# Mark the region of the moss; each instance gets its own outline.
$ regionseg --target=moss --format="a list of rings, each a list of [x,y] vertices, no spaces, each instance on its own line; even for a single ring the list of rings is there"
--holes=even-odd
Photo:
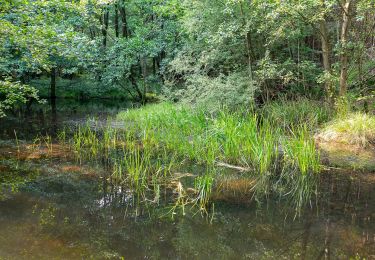
[[[353,170],[358,171],[371,172],[375,172],[375,149],[364,148],[353,145],[334,142],[320,142],[319,147],[323,153],[321,155],[323,163],[330,166]]]

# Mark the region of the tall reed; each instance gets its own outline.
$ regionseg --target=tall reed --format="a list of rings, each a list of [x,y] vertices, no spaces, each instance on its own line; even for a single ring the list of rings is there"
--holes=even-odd
[[[95,160],[103,157],[112,170],[111,178],[122,185],[127,184],[140,198],[158,203],[160,196],[160,188],[172,180],[172,173],[181,165],[185,163],[201,164],[205,167],[207,171],[199,173],[194,182],[195,198],[191,201],[201,210],[206,209],[209,204],[211,192],[215,185],[217,166],[219,162],[223,165],[233,165],[247,170],[247,174],[257,178],[257,183],[254,188],[257,194],[267,194],[272,191],[283,191],[282,195],[290,194],[299,206],[308,199],[314,186],[311,177],[320,171],[319,154],[311,137],[307,126],[298,127],[292,122],[281,123],[267,112],[265,116],[257,114],[252,110],[232,111],[227,108],[216,114],[210,113],[201,108],[167,103],[149,105],[136,109],[132,109],[119,113],[115,120],[119,120],[125,123],[125,129],[119,129],[111,127],[111,122],[106,126],[98,131],[89,124],[78,127],[73,137],[72,146],[80,159]],[[187,197],[181,183],[177,200],[182,205],[186,205]],[[296,122],[300,122],[300,115],[296,116]],[[151,199],[147,198],[149,193],[153,194]]]

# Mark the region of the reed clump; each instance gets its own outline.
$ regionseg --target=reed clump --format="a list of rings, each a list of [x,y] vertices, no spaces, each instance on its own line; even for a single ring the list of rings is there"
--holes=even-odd
[[[278,101],[268,103],[261,109],[261,113],[270,120],[275,122],[279,126],[286,130],[292,129],[291,127],[300,125],[305,124],[309,126],[309,129],[314,129],[318,127],[324,123],[330,120],[333,115],[333,111],[329,105],[329,104],[317,101],[310,100],[306,98],[300,98],[296,100],[281,99]]]
[[[268,187],[272,186],[271,182],[286,183],[291,188],[300,187],[296,185],[289,185],[293,183],[308,186],[309,182],[301,184],[299,176],[312,176],[320,171],[320,157],[310,133],[306,125],[294,127],[301,124],[303,115],[310,113],[312,121],[319,123],[325,119],[326,111],[320,110],[321,115],[313,117],[313,112],[302,110],[302,115],[296,115],[294,121],[281,124],[271,116],[258,114],[251,110],[236,111],[234,112],[224,108],[218,114],[207,113],[204,109],[166,103],[150,105],[137,110],[130,110],[120,113],[116,118],[131,126],[133,133],[147,133],[147,136],[152,136],[153,142],[165,148],[169,153],[174,152],[180,160],[187,160],[213,168],[219,163],[234,165],[244,168],[251,175],[258,179],[259,185],[253,186],[256,192],[269,192]],[[210,192],[217,176],[213,173],[209,174],[205,173],[197,178],[195,188],[199,191],[203,188],[203,192],[198,192],[199,201],[204,205],[208,204],[206,193]],[[307,104],[302,104],[302,107],[307,107]]]
[[[219,113],[211,113],[202,108],[170,103],[151,104],[137,109],[132,109],[119,113],[115,120],[123,123],[125,127],[121,129],[113,128],[110,121],[107,125],[98,130],[97,125],[91,123],[78,128],[71,141],[71,146],[80,160],[98,161],[105,162],[111,170],[111,179],[122,185],[127,185],[145,201],[151,201],[157,203],[160,197],[160,188],[172,180],[173,173],[185,164],[195,164],[203,166],[206,170],[197,174],[193,185],[194,197],[188,196],[185,188],[181,182],[176,197],[176,203],[184,208],[188,201],[204,212],[210,204],[210,195],[219,176],[218,171],[219,166],[228,165],[237,168],[245,169],[244,174],[255,179],[257,183],[252,190],[256,194],[268,193],[275,183],[286,183],[289,188],[288,192],[296,194],[295,187],[306,190],[297,196],[308,197],[307,193],[309,182],[301,182],[303,176],[311,176],[319,172],[320,168],[318,152],[306,126],[301,128],[288,123],[288,131],[271,116],[264,116],[247,109],[232,111],[224,107]]]

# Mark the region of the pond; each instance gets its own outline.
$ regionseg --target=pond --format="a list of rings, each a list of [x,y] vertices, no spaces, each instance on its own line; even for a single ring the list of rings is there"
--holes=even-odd
[[[166,204],[152,207],[135,204],[131,191],[122,186],[114,185],[102,174],[109,170],[105,166],[80,163],[64,149],[56,149],[48,156],[41,151],[20,151],[20,142],[26,148],[39,136],[48,134],[53,138],[60,129],[73,128],[91,118],[103,120],[132,105],[128,103],[96,100],[84,103],[68,100],[57,100],[56,106],[43,105],[33,107],[30,113],[19,112],[0,121],[0,229],[0,259],[193,259],[375,259],[375,175],[336,171],[321,173],[317,198],[296,216],[284,198],[269,197],[267,201],[256,202],[249,197],[236,200],[217,200],[208,216],[192,210],[187,210],[184,216],[178,211],[174,216]]]

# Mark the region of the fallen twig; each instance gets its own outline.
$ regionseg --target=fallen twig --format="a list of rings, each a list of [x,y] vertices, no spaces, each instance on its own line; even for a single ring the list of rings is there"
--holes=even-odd
[[[217,162],[217,164],[216,165],[220,167],[225,167],[230,169],[234,169],[239,171],[242,172],[250,171],[250,168],[238,166],[232,165],[222,162]]]

